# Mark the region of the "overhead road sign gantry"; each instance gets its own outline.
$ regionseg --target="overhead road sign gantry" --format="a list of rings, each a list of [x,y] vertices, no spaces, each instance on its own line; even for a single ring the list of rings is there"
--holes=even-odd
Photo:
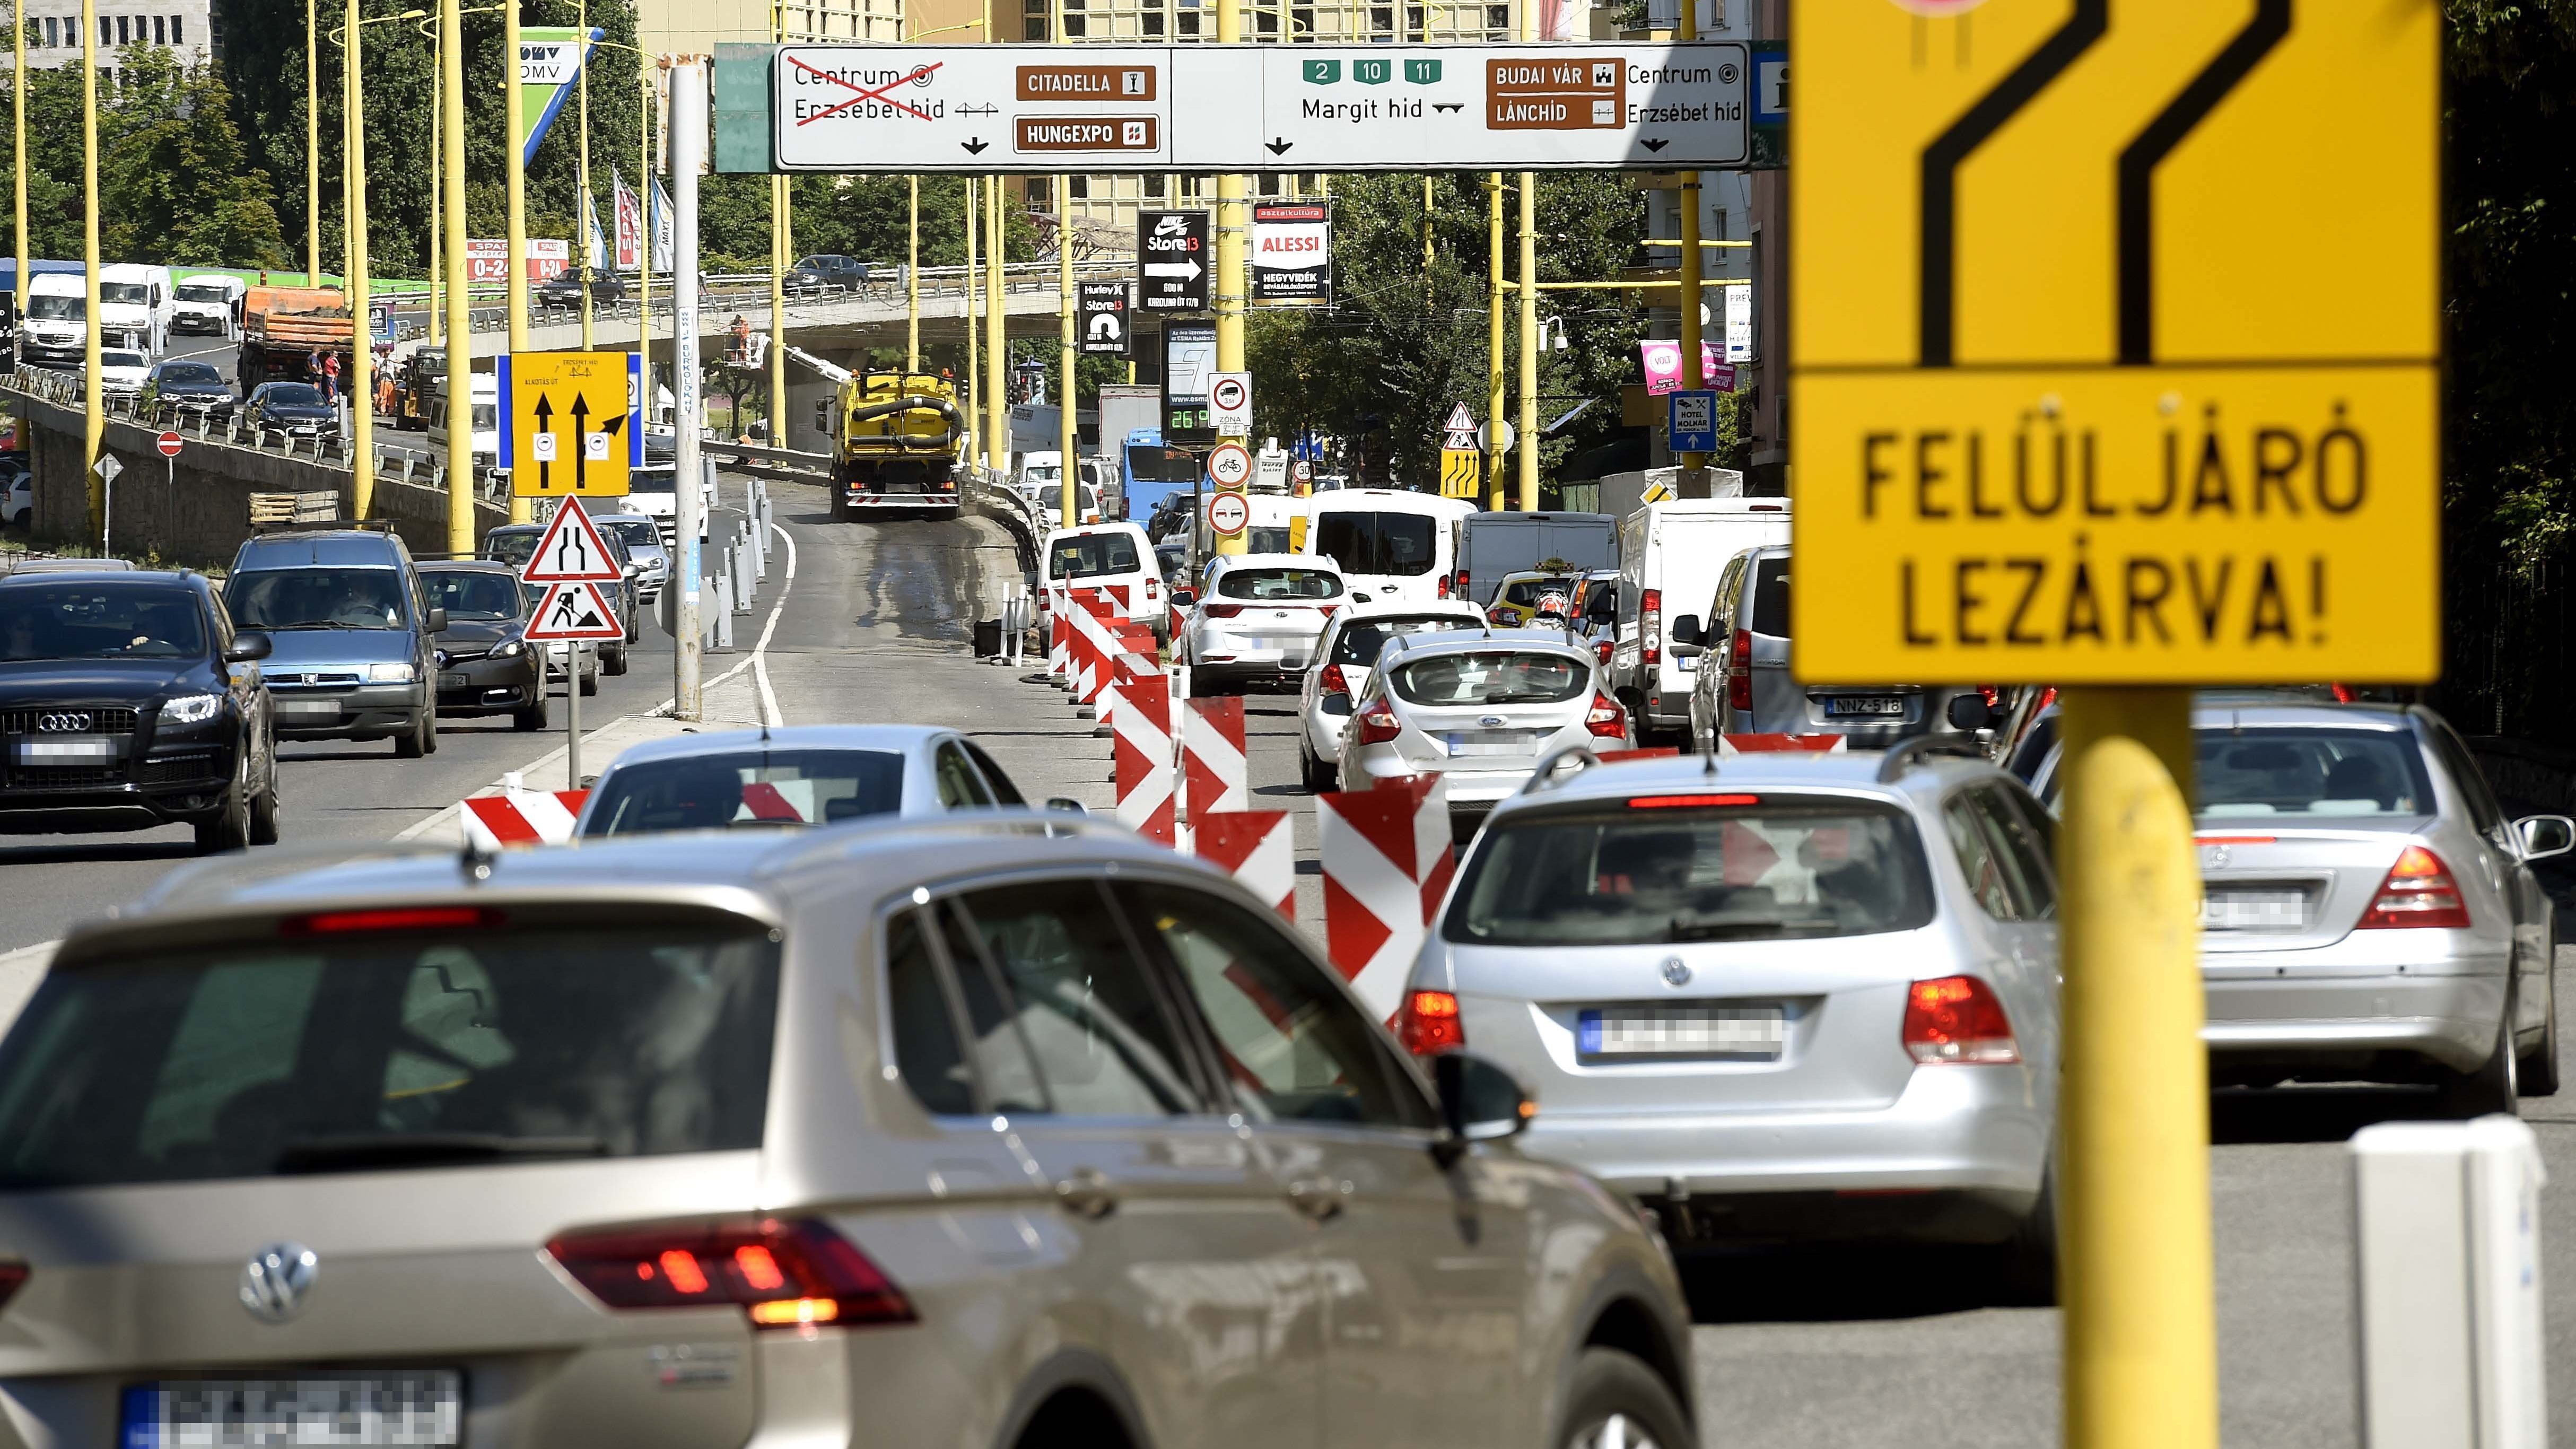
[[[1740,167],[1753,162],[1747,124],[1751,49],[1736,42],[1597,43],[1541,45],[1475,44],[1386,47],[1301,45],[910,46],[786,45],[774,48],[766,77],[720,54],[717,155],[724,170],[746,170],[762,154],[771,170],[926,172],[1372,170]],[[765,145],[745,145],[739,129],[766,116]],[[765,81],[767,96],[741,94]]]
[[[1803,0],[1791,295],[1799,551],[1838,583],[1795,595],[1795,671],[1807,682],[1958,678],[2054,684],[2424,682],[2438,673],[2439,15],[2435,0],[2294,5],[2287,0],[2189,0],[2153,7],[2099,0],[1989,0],[1956,19],[1877,0]]]
[[[643,465],[643,441],[640,420],[641,356],[633,352],[561,352],[505,354],[496,360],[500,458],[510,474],[516,497],[623,496],[628,494],[632,470]]]

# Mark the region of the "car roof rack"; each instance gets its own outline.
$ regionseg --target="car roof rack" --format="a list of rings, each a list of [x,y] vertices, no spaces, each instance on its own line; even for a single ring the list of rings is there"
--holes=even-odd
[[[1900,742],[1886,751],[1876,777],[1879,784],[1891,783],[1922,762],[1924,757],[1936,755],[1960,756],[1980,760],[1984,759],[1984,752],[1972,735],[1955,732],[1941,732],[1914,737]]]

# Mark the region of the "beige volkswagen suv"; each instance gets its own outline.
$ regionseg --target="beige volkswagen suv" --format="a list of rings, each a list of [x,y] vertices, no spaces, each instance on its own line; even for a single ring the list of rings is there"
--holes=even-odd
[[[676,835],[489,857],[394,854],[266,875],[240,861],[183,876],[140,907],[72,935],[0,1051],[0,1444],[1024,1446],[1691,1445],[1686,1317],[1669,1257],[1632,1208],[1577,1172],[1524,1158],[1511,1138],[1534,1108],[1502,1071],[1460,1054],[1417,1067],[1290,932],[1231,882],[1110,826],[1013,812],[965,821],[865,824],[774,840]]]

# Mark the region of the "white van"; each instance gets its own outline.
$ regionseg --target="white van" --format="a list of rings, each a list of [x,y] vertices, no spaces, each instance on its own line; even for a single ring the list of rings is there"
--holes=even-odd
[[[1428,494],[1382,489],[1343,489],[1304,500],[1310,517],[1300,552],[1336,560],[1356,602],[1432,601],[1450,596],[1457,525],[1477,508],[1473,502]]]
[[[1696,658],[1676,657],[1671,648],[1670,621],[1687,614],[1708,618],[1717,583],[1729,560],[1747,548],[1789,543],[1791,514],[1787,498],[1727,498],[1650,503],[1621,520],[1616,637],[1608,676],[1617,699],[1629,709],[1643,745],[1651,732],[1687,732]]]
[[[204,274],[182,280],[177,284],[169,330],[175,333],[193,333],[235,339],[239,333],[242,303],[248,286],[241,278],[218,274]]]
[[[99,276],[100,318],[102,346],[136,349],[156,358],[163,353],[175,311],[175,284],[167,266],[121,263],[102,266]]]
[[[498,465],[497,398],[497,377],[491,372],[472,373],[469,383],[471,413],[468,424],[470,455],[474,466],[487,470]],[[428,406],[427,421],[433,459],[446,465],[450,448],[447,431],[449,408],[444,376],[438,378]]]
[[[20,328],[20,356],[23,361],[48,365],[80,367],[85,361],[86,314],[86,277],[80,272],[39,272],[30,277],[27,310]]]
[[[1058,585],[1107,591],[1131,619],[1151,624],[1160,640],[1169,641],[1172,624],[1155,554],[1140,525],[1121,521],[1050,531],[1041,552],[1038,625],[1045,630],[1052,591]]]

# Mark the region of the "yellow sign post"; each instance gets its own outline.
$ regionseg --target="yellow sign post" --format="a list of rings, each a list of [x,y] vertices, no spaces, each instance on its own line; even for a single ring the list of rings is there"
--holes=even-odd
[[[2193,683],[2429,680],[2438,672],[2439,6],[2436,0],[2294,5],[2291,0],[1792,0],[1799,54],[1790,293],[1796,548],[1815,587],[1793,594],[1793,670],[1806,683],[1966,679],[2065,686],[2061,918],[2060,1137],[2037,1206],[2054,1214],[2063,1320],[2066,1443],[2092,1449],[2214,1449],[2218,1434],[2204,1047],[2190,797]]]
[[[623,496],[629,492],[631,471],[641,465],[642,441],[636,408],[641,395],[640,355],[634,353],[569,351],[507,354],[498,359],[499,458],[511,474],[513,495],[518,497]]]
[[[1443,449],[1441,456],[1441,497],[1473,499],[1478,496],[1483,455],[1471,447],[1467,449]]]

